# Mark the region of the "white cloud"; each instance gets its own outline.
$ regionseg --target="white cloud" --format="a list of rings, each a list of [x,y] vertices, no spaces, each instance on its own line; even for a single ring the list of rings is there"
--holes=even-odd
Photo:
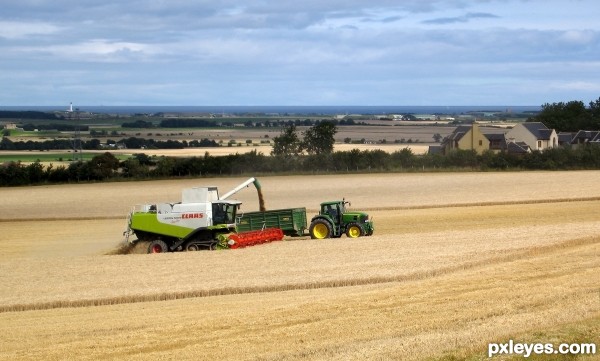
[[[593,42],[598,40],[598,35],[594,31],[588,30],[569,30],[564,32],[560,37],[560,41],[561,40],[568,43],[577,44],[589,44]]]
[[[14,46],[10,50],[19,57],[30,55],[41,54],[45,55],[47,61],[51,60],[58,61],[67,61],[71,63],[75,61],[87,63],[106,62],[115,62],[142,61],[147,60],[149,57],[161,53],[154,45],[123,41],[113,41],[106,39],[91,39],[91,40],[79,43],[67,43],[52,45],[24,46]]]
[[[150,49],[149,45],[139,43],[118,41],[115,42],[104,39],[94,39],[87,42],[73,45],[68,45],[57,48],[60,50],[70,51],[81,54],[104,55],[126,52],[144,52],[148,53]]]
[[[28,22],[6,21],[0,21],[0,38],[11,39],[23,39],[34,36],[47,35],[53,35],[65,30],[65,28],[50,23],[38,22]]]

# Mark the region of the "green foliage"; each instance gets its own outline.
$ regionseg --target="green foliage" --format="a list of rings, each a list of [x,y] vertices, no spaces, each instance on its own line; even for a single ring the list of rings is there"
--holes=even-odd
[[[42,141],[20,141],[14,142],[4,136],[0,142],[0,150],[59,150],[72,149],[73,147],[72,139],[58,139]],[[98,149],[99,145],[99,140],[90,140],[82,143],[82,149]]]
[[[159,127],[166,128],[193,128],[200,127],[205,128],[216,127],[220,127],[214,120],[200,119],[182,119],[176,118],[178,119],[165,119],[160,122]]]
[[[3,137],[0,142],[0,150],[14,150],[15,148],[14,142],[13,142],[7,137]]]
[[[298,155],[301,151],[300,147],[301,143],[297,133],[297,129],[295,124],[290,124],[285,126],[279,136],[273,138],[273,148],[271,154],[277,156],[284,156],[288,157]]]
[[[25,168],[26,175],[30,183],[38,183],[42,181],[44,177],[44,169],[39,160],[33,163],[32,163],[25,167]]]
[[[38,111],[10,111],[2,110],[0,113],[0,118],[9,119],[28,119],[45,120],[49,120],[64,119],[64,116],[53,113],[44,112]]]
[[[453,150],[446,155],[445,161],[448,167],[469,168],[474,168],[478,166],[479,160],[477,153],[473,150]]]
[[[329,154],[333,152],[333,148],[335,141],[334,136],[337,132],[337,128],[335,122],[325,121],[321,121],[304,132],[302,141],[298,136],[296,124],[290,122],[284,127],[281,134],[273,139],[274,144],[272,154],[278,156],[292,156],[300,154],[305,150],[309,155],[322,154]]]
[[[562,102],[542,105],[542,112],[527,121],[541,122],[549,128],[554,129],[558,132],[576,132],[580,130],[600,130],[600,98],[590,104],[587,108],[582,101],[576,101]]]
[[[89,176],[93,179],[97,179],[101,180],[110,178],[114,176],[116,171],[119,169],[119,160],[115,156],[108,152],[93,157],[86,165],[90,168],[89,172]]]
[[[121,126],[124,128],[154,128],[154,124],[151,122],[146,121],[142,120],[136,120],[136,121],[129,123],[123,123]]]
[[[308,154],[312,155],[319,154],[329,154],[333,152],[333,148],[335,141],[334,136],[337,132],[337,126],[332,122],[326,121],[322,121],[304,132],[304,138],[301,144],[301,149],[306,150]]]
[[[106,144],[123,144],[129,149],[181,149],[189,147],[216,147],[220,145],[213,140],[206,139],[198,140],[194,140],[189,142],[185,141],[170,140],[162,141],[158,140],[133,137],[118,140],[108,139]],[[72,149],[73,145],[71,139],[58,139],[42,141],[22,141],[14,142],[4,136],[0,142],[0,150],[57,150]],[[101,143],[97,138],[82,142],[82,149],[101,149]]]
[[[401,168],[407,168],[413,165],[414,165],[414,155],[411,150],[410,148],[405,148],[401,150],[393,153],[392,152],[391,159],[392,163],[397,165]]]

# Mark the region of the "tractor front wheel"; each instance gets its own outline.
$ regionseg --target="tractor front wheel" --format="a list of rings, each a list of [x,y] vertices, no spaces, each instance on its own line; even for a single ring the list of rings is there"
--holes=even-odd
[[[364,232],[362,228],[356,223],[352,223],[350,224],[349,224],[346,230],[346,236],[349,238],[357,238],[363,236],[364,236]]]
[[[151,242],[148,248],[148,253],[161,253],[168,252],[169,250],[167,245],[164,241],[160,240],[156,240]]]
[[[320,239],[331,238],[332,234],[332,227],[328,221],[321,219],[317,219],[310,224],[309,231],[310,235],[312,239]]]

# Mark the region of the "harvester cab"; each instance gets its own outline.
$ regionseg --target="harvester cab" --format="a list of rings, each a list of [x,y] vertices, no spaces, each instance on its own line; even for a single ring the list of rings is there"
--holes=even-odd
[[[309,230],[310,235],[313,239],[336,238],[341,237],[342,234],[346,234],[350,238],[355,238],[363,236],[369,236],[373,234],[374,230],[374,225],[368,214],[363,212],[349,211],[345,207],[351,204],[343,199],[342,201],[333,201],[321,203],[321,208],[319,214],[312,218]]]

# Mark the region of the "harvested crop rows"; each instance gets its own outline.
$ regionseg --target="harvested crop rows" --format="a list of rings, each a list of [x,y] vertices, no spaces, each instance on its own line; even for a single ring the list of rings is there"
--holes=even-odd
[[[106,255],[118,247],[128,209],[132,204],[154,201],[178,201],[182,188],[197,185],[217,185],[222,193],[239,183],[239,178],[74,185],[0,189],[4,207],[0,212],[0,226],[7,241],[0,245],[0,332],[9,336],[0,342],[0,359],[38,359],[42,358],[113,359],[416,359],[481,353],[486,343],[509,337],[583,326],[596,330],[600,316],[600,236],[600,206],[599,171],[581,172],[461,173],[277,177],[260,178],[267,209],[305,206],[312,215],[321,201],[346,197],[356,209],[368,210],[375,220],[376,234],[370,238],[323,240],[290,240],[239,250],[151,255]],[[257,194],[252,187],[237,194],[247,212],[258,209]],[[41,338],[54,341],[47,343],[35,342]]]

